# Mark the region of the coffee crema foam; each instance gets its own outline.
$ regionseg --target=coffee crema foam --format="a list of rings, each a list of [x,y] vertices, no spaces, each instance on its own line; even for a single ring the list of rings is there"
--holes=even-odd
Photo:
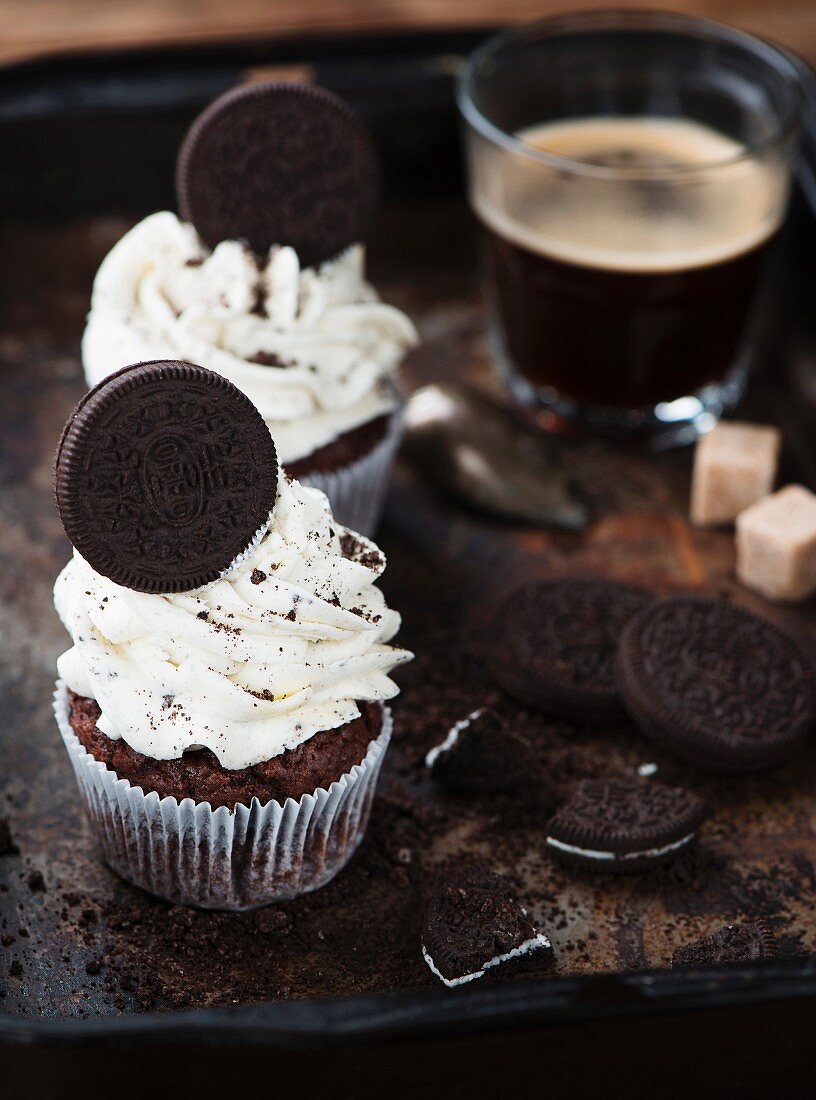
[[[496,233],[530,252],[574,265],[634,273],[668,272],[712,265],[736,258],[765,243],[780,225],[787,197],[788,173],[782,161],[753,158],[739,142],[695,121],[677,118],[597,116],[539,125],[518,132],[515,137],[536,149],[594,166],[625,171],[616,178],[515,155],[482,142],[474,146],[471,201],[481,220]],[[665,169],[692,170],[678,177]]]

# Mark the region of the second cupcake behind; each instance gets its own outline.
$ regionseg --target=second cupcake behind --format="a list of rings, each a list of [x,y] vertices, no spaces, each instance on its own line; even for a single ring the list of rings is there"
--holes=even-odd
[[[367,535],[373,531],[383,506],[391,463],[399,442],[401,398],[396,369],[407,350],[417,342],[416,329],[401,311],[380,301],[365,277],[365,242],[376,205],[378,167],[369,135],[353,112],[327,91],[304,86],[257,84],[225,94],[201,115],[189,132],[179,155],[177,186],[181,218],[168,211],[146,217],[117,243],[98,271],[82,351],[86,378],[92,386],[125,364],[162,357],[190,360],[224,375],[250,397],[272,432],[281,462],[298,480],[326,491],[338,520]]]

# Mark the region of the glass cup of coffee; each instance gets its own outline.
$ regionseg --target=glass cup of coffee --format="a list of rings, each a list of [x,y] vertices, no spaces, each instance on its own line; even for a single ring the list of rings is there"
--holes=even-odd
[[[482,229],[485,301],[495,358],[514,395],[547,427],[570,423],[606,434],[648,437],[658,443],[694,438],[740,397],[757,339],[763,266],[785,215],[799,126],[800,86],[795,66],[784,53],[754,37],[705,20],[666,13],[597,11],[555,18],[492,38],[472,55],[460,74],[457,97],[464,120],[470,201]]]

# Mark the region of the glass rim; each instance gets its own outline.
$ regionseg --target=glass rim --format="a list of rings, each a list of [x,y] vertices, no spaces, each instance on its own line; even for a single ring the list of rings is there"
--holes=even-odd
[[[490,36],[465,59],[457,74],[456,95],[459,110],[465,121],[484,137],[513,153],[552,169],[609,180],[671,180],[706,175],[718,170],[748,163],[762,153],[785,145],[796,137],[801,126],[802,88],[796,65],[785,50],[752,34],[707,18],[652,9],[619,9],[609,8],[560,14],[530,23],[522,24]],[[776,133],[742,148],[738,153],[689,166],[629,167],[601,165],[538,149],[495,124],[476,105],[473,90],[479,68],[505,47],[534,38],[553,38],[567,32],[605,29],[613,32],[629,30],[654,30],[679,33],[700,40],[736,46],[773,70],[782,80],[790,95],[787,113],[780,113]]]

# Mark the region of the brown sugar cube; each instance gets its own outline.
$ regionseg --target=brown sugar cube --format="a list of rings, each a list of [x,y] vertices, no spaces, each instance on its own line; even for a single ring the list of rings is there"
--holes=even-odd
[[[737,575],[743,584],[772,600],[787,602],[803,600],[816,591],[816,495],[799,485],[789,485],[748,508],[737,518]]]
[[[691,498],[691,520],[697,526],[709,526],[733,522],[741,512],[771,492],[776,475],[781,439],[779,431],[775,427],[736,422],[721,422],[698,440],[695,454]]]

